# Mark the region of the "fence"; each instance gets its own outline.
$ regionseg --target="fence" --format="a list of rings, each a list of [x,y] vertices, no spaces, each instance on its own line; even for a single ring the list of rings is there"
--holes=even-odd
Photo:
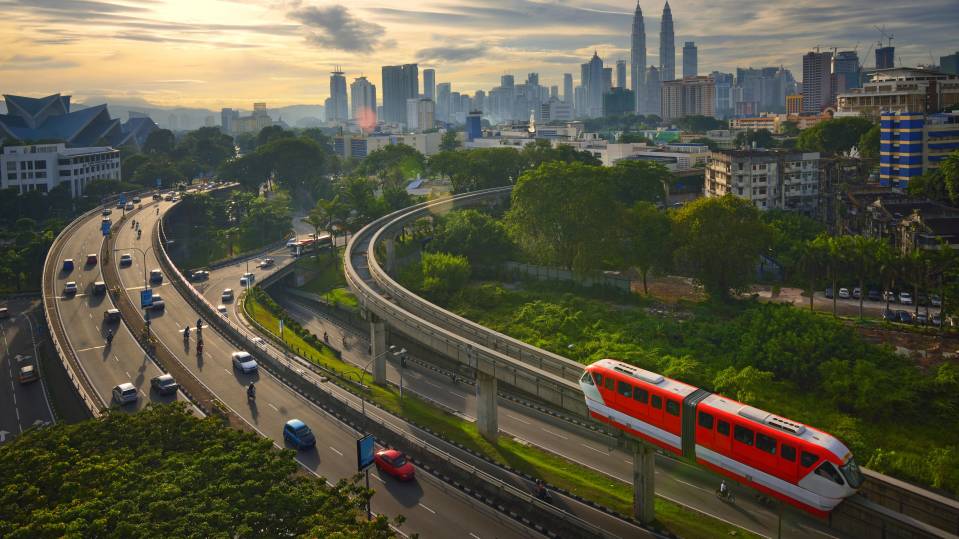
[[[631,280],[627,277],[605,273],[582,276],[568,270],[553,267],[536,265],[507,261],[504,265],[508,272],[520,274],[540,280],[566,281],[573,282],[582,286],[591,287],[599,286],[613,288],[628,294],[631,290]]]

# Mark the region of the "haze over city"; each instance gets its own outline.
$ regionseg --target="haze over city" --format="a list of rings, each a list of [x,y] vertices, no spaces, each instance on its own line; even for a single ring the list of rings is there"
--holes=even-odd
[[[293,1],[214,1],[157,0],[149,2],[41,0],[0,0],[0,74],[5,92],[25,95],[72,94],[79,103],[111,103],[218,108],[223,106],[246,107],[254,100],[268,100],[271,106],[322,103],[329,94],[327,78],[334,65],[341,66],[350,80],[364,74],[379,87],[381,65],[413,63],[438,69],[438,76],[469,92],[494,86],[502,74],[537,71],[545,84],[561,84],[563,72],[573,72],[596,51],[609,63],[629,58],[630,25],[635,4],[632,0],[597,2],[502,1],[482,0],[465,3],[413,0],[401,4],[363,0],[349,3]],[[699,49],[700,72],[734,71],[736,67],[781,66],[800,73],[802,55],[815,47],[857,50],[864,63],[879,37],[878,25],[894,36],[898,65],[933,63],[940,55],[954,52],[954,26],[959,17],[959,4],[952,0],[923,1],[923,9],[886,2],[819,0],[804,3],[721,0],[680,0],[672,3],[676,44],[694,40]],[[647,27],[648,65],[659,65],[657,43],[662,2],[641,2]]]

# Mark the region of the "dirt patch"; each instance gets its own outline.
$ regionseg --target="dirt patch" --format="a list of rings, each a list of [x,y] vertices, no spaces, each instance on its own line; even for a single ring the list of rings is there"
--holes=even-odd
[[[691,278],[676,276],[650,276],[647,281],[650,295],[659,301],[670,304],[675,304],[682,300],[697,302],[704,301],[706,297],[702,287],[696,284]],[[644,293],[641,279],[632,281],[632,291],[640,295]]]

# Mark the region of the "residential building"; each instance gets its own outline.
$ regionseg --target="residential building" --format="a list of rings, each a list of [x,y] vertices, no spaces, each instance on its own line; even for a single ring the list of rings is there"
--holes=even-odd
[[[707,197],[723,196],[729,194],[748,200],[760,210],[780,209],[796,211],[809,215],[815,214],[818,199],[820,154],[778,150],[722,150],[711,153],[706,167],[704,191]]]
[[[68,147],[65,143],[22,146],[6,146],[0,156],[0,189],[15,188],[21,193],[36,191],[47,193],[63,183],[69,184],[72,197],[81,196],[90,182],[97,180],[108,180],[120,182],[121,178],[121,166],[120,151],[111,147]]]
[[[870,72],[871,79],[860,87],[839,95],[837,99],[837,111],[841,113],[857,113],[877,120],[883,111],[899,111],[933,113],[959,105],[959,76],[922,69],[910,68],[895,68]]]
[[[959,51],[953,54],[945,56],[940,56],[940,71],[946,74],[959,75]]]
[[[421,131],[433,129],[435,125],[435,104],[433,100],[425,98],[414,98],[407,100],[407,129],[410,131]]]
[[[730,120],[730,128],[736,130],[756,130],[765,129],[775,134],[780,134],[782,131],[782,123],[787,120],[786,115],[763,113],[758,116],[752,117],[738,117]]]
[[[660,52],[659,56],[660,64],[660,80],[664,82],[676,79],[675,68],[675,44],[673,20],[670,7],[667,0],[664,7],[661,20],[660,43]]]
[[[617,60],[615,67],[615,71],[616,79],[615,87],[622,88],[627,88],[626,83],[626,60]]]
[[[406,114],[407,110],[406,104],[407,100],[419,96],[418,64],[406,64],[395,66],[382,66],[383,114],[383,121],[390,124],[407,124]]]
[[[429,99],[435,100],[435,69],[429,68],[423,71],[423,96]]]
[[[746,106],[747,113],[753,115],[763,112],[772,112],[777,113],[784,112],[785,96],[793,92],[794,80],[791,72],[781,67],[764,67],[762,68],[737,68],[736,77],[736,94],[733,101],[735,110],[735,103],[745,102],[754,104]]]
[[[691,41],[687,41],[684,45],[683,50],[683,77],[691,77],[698,76],[698,51],[695,43]]]
[[[338,135],[333,137],[334,152],[341,157],[363,158],[377,150],[393,144],[407,144],[426,156],[432,156],[439,152],[439,146],[444,133],[437,131],[427,133],[409,133],[382,135],[368,135],[348,134]]]
[[[802,84],[803,102],[803,112],[817,114],[832,103],[834,94],[833,89],[831,68],[832,64],[832,52],[816,52],[806,53],[803,58],[803,80]]]
[[[643,14],[638,0],[637,1],[632,27],[630,56],[631,66],[631,89],[633,90],[635,101],[635,110],[638,114],[643,110],[644,106],[646,75],[647,68],[646,64],[647,60],[646,53],[646,39]]]
[[[337,66],[330,75],[330,100],[329,105],[325,110],[327,121],[340,123],[345,122],[349,119],[349,110],[346,82],[344,74]]]
[[[803,96],[801,93],[799,94],[786,95],[786,110],[787,114],[802,114],[802,108]]]
[[[959,149],[959,113],[942,113],[926,114],[922,112],[894,111],[883,111],[880,116],[880,168],[879,177],[880,185],[905,188],[911,179],[938,168],[942,161],[951,153]]]
[[[355,79],[350,85],[351,109],[351,117],[360,128],[365,131],[370,131],[375,127],[377,120],[377,110],[376,87],[364,75]]]
[[[696,77],[685,77],[679,80],[665,81],[662,84],[661,118],[665,121],[669,121],[679,118],[696,115],[715,116],[715,85],[713,79],[709,76]]]

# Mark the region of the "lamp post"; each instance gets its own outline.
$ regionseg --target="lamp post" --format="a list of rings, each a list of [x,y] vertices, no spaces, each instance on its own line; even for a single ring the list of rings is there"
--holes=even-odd
[[[114,253],[118,251],[134,250],[138,252],[142,255],[143,261],[144,288],[145,290],[147,287],[147,277],[146,254],[147,252],[153,249],[152,245],[142,249],[137,247],[115,248],[113,250]]]

